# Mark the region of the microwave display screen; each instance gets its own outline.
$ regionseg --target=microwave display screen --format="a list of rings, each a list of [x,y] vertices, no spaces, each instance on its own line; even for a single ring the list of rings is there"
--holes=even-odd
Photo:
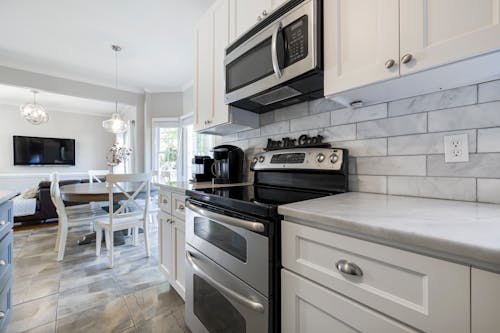
[[[285,67],[289,66],[301,60],[306,58],[308,54],[308,30],[307,32],[308,24],[308,17],[304,15],[300,18],[283,29],[285,44]]]

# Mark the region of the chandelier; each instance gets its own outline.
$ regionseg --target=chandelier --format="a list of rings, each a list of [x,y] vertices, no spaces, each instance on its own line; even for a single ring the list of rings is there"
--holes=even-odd
[[[37,125],[47,122],[49,118],[46,108],[36,102],[36,95],[39,91],[33,90],[33,103],[26,103],[20,106],[21,114],[26,120],[32,124]]]
[[[111,118],[102,122],[103,128],[107,131],[114,134],[118,134],[126,132],[128,128],[128,123],[122,119],[118,111],[118,101],[115,101],[115,112],[113,113]],[[110,46],[115,53],[115,88],[118,89],[118,54],[121,50],[121,47],[117,45]]]

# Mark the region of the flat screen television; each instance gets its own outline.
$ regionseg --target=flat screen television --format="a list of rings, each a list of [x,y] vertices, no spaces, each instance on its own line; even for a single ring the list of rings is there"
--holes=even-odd
[[[50,138],[40,137],[13,136],[14,165],[75,165],[75,140],[73,139]]]

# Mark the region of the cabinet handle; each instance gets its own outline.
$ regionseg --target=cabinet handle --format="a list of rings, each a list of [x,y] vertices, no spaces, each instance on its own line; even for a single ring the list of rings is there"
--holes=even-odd
[[[0,266],[5,266],[6,264],[6,263],[2,258],[0,261]]]
[[[6,224],[6,221],[4,220],[0,220],[0,225],[2,225],[2,226]]]
[[[385,65],[386,69],[388,69],[392,68],[395,64],[395,60],[394,59],[390,59],[386,61]]]
[[[5,316],[5,312],[1,311],[0,312],[0,320],[4,318]]]
[[[342,259],[343,260],[339,260],[336,264],[336,267],[339,272],[343,274],[361,277],[362,275],[363,277],[363,273],[359,266],[355,264]]]
[[[402,59],[401,57],[401,62],[404,64],[406,64],[410,62],[413,58],[412,54],[408,54],[410,53],[403,55]]]

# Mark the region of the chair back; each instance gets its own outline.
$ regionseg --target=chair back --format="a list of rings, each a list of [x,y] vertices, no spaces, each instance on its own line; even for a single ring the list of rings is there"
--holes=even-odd
[[[59,219],[59,223],[66,223],[67,221],[67,217],[64,203],[61,197],[60,189],[59,184],[59,175],[56,171],[50,175],[51,186],[50,184],[50,194],[52,202],[54,205]]]
[[[99,177],[106,176],[110,173],[109,172],[108,170],[88,170],[89,183],[97,182],[100,183],[102,182],[100,178],[99,180]]]
[[[106,181],[108,185],[109,195],[109,211],[110,225],[111,227],[114,219],[128,217],[137,217],[146,220],[148,216],[150,207],[150,197],[151,175],[150,173],[140,173],[136,174],[108,174],[106,177]],[[114,205],[118,202],[119,207],[115,210]],[[138,202],[139,198],[145,204],[141,205]]]

